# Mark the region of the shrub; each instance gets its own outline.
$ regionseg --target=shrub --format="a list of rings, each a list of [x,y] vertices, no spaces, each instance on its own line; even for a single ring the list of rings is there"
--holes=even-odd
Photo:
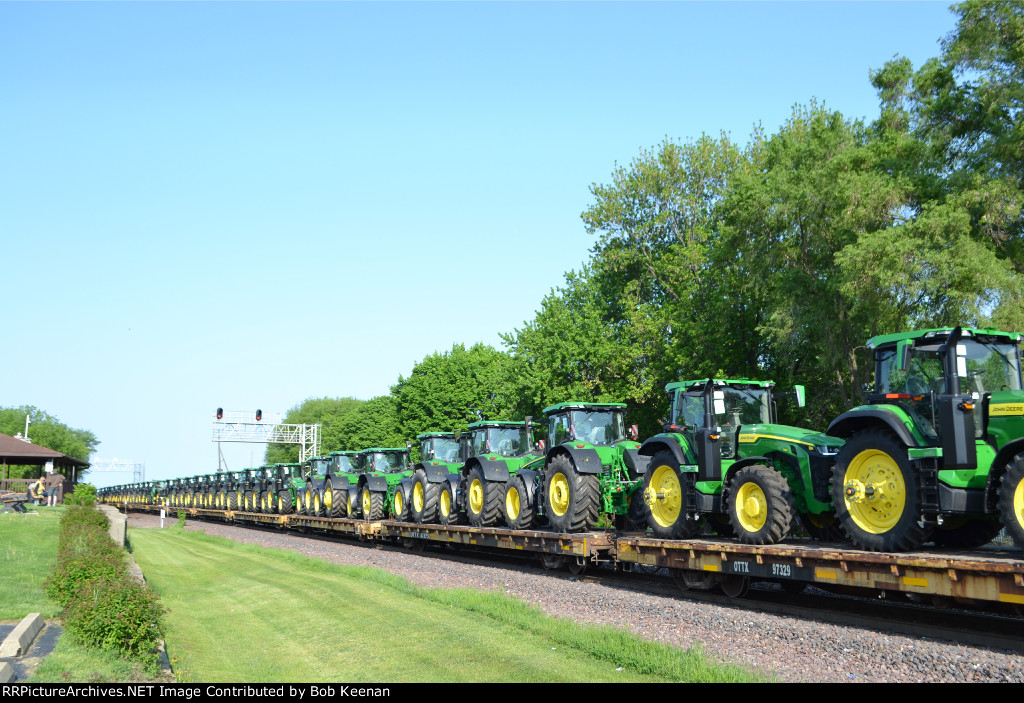
[[[64,501],[66,505],[83,506],[91,506],[95,505],[97,497],[97,492],[95,486],[85,483],[77,485]]]
[[[148,587],[131,579],[120,579],[105,576],[80,584],[65,609],[65,627],[72,637],[84,644],[118,652],[137,659],[147,660],[155,656],[154,650],[160,638],[159,622],[164,609],[159,605],[157,597]]]

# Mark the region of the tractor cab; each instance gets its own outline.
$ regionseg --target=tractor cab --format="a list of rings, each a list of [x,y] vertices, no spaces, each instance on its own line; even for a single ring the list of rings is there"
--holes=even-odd
[[[588,404],[567,402],[554,405],[544,409],[548,420],[548,441],[551,448],[569,441],[575,441],[600,446],[610,446],[627,439],[625,420],[626,405],[621,403]]]
[[[460,447],[458,437],[455,433],[447,433],[432,432],[420,434],[417,439],[420,443],[420,458],[421,462],[439,461],[447,464],[460,463]]]
[[[507,458],[521,457],[534,451],[533,426],[522,422],[478,421],[469,425],[468,449],[470,456],[476,456],[495,455]]]
[[[358,453],[356,461],[357,470],[361,473],[395,474],[410,470],[410,458],[408,449],[390,448],[370,448]]]

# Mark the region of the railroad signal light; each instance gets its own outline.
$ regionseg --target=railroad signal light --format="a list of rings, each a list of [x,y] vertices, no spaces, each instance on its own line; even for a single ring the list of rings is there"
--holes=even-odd
[[[257,409],[256,414],[256,419],[257,421],[261,421],[262,417],[262,413],[261,409]]]
[[[216,416],[217,420],[219,420],[223,419],[223,409],[218,407],[216,411]]]

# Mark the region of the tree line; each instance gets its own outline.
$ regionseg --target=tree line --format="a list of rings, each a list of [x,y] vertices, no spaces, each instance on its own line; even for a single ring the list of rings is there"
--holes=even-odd
[[[424,359],[386,395],[369,400],[314,398],[294,407],[285,421],[322,421],[327,450],[400,445],[424,430],[456,430],[479,417],[513,419],[539,415],[545,405],[567,399],[627,402],[643,436],[654,434],[668,407],[662,390],[667,382],[711,376],[771,379],[779,386],[806,384],[809,404],[802,411],[780,402],[780,416],[786,421],[823,429],[832,417],[863,401],[873,370],[866,339],[886,332],[957,324],[1024,331],[1024,181],[1024,6],[1018,2],[969,2],[953,6],[956,28],[941,41],[941,53],[918,67],[898,56],[868,74],[880,100],[880,116],[871,122],[846,116],[815,100],[797,107],[774,135],[756,129],[745,146],[724,134],[666,141],[641,151],[628,165],[616,165],[607,183],[591,185],[592,202],[580,217],[594,240],[589,262],[546,296],[533,319],[502,337],[506,350],[458,345]],[[270,447],[267,461],[294,460],[297,448]]]

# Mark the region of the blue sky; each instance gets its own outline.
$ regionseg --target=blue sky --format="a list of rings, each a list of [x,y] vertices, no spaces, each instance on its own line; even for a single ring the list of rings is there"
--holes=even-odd
[[[0,269],[7,301],[5,330],[19,330],[0,345],[0,406],[36,405],[70,425],[95,431],[101,442],[96,458],[144,462],[148,480],[209,472],[218,465],[210,428],[214,409],[284,411],[311,396],[381,396],[421,358],[459,343],[500,345],[500,334],[522,326],[567,271],[584,264],[592,243],[578,216],[591,203],[590,184],[608,182],[613,169],[667,138],[684,140],[723,131],[744,144],[755,123],[774,133],[797,104],[816,99],[848,116],[872,119],[878,108],[867,74],[898,53],[921,65],[955,24],[946,2],[660,3],[34,3],[0,2]],[[261,460],[262,446],[224,445],[231,470]],[[124,479],[110,474],[94,476],[100,485]]]

